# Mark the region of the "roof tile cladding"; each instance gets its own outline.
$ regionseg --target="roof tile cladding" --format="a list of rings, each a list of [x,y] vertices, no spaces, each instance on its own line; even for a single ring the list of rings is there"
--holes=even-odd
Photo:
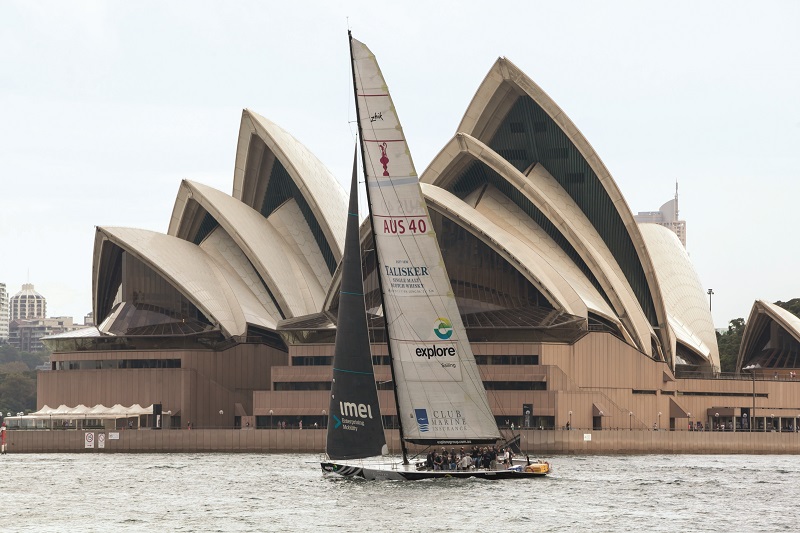
[[[313,211],[297,186],[291,178],[282,164],[276,160],[272,166],[265,193],[258,209],[266,219],[287,200],[294,199],[297,203],[321,251],[330,274],[335,273],[337,261],[320,225]]]
[[[214,222],[207,225],[214,228],[203,240],[217,232],[223,231],[235,241],[241,255],[247,258],[247,262],[258,275],[258,285],[266,288],[266,294],[262,294],[262,289],[249,282],[251,288],[260,298],[268,309],[276,307],[277,313],[270,313],[274,318],[308,314],[318,310],[331,277],[317,244],[294,198],[288,199],[272,212],[269,219],[249,206],[225,193],[204,185],[184,180],[175,205],[183,206],[183,213],[173,219],[180,221],[173,228],[177,236],[194,242],[193,233],[203,233],[203,227],[210,214]],[[239,276],[253,281],[254,275],[248,269],[239,269]]]
[[[666,227],[656,224],[645,223],[638,226],[650,252],[664,297],[670,324],[675,332],[677,340],[705,359],[710,360],[716,368],[720,367],[718,348],[711,314],[702,284],[691,263],[689,256],[676,234]]]
[[[513,186],[504,178],[485,164],[479,161],[473,161],[446,189],[462,199],[479,187],[485,184],[492,185],[508,198],[548,234],[550,238],[555,241],[587,278],[603,297],[609,305],[611,305],[606,296],[601,285],[591,270],[571,244],[549,219],[519,190]]]

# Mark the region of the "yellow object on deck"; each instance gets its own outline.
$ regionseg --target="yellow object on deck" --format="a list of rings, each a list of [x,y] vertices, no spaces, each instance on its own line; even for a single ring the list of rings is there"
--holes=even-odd
[[[530,464],[525,466],[524,471],[527,472],[534,473],[545,474],[549,473],[549,463],[545,462],[536,463]]]

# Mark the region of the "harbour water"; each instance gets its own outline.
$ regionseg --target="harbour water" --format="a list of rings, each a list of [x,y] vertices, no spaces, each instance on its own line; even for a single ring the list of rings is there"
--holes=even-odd
[[[10,454],[0,457],[0,529],[4,531],[313,531],[317,532],[426,531],[440,532],[623,531],[791,531],[800,528],[797,508],[800,497],[800,465],[799,456],[691,455],[562,456],[549,459],[554,470],[549,478],[516,482],[452,480],[407,483],[355,481],[322,477],[316,454]]]

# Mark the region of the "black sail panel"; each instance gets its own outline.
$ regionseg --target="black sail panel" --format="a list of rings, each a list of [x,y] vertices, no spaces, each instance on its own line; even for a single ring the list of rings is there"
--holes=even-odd
[[[384,452],[386,445],[372,363],[363,290],[359,236],[358,197],[355,157],[354,162],[343,259],[333,370],[326,449],[328,456],[332,459],[354,459],[378,456]]]

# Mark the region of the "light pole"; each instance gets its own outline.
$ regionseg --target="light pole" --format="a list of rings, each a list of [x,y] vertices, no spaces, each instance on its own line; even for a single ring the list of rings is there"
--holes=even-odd
[[[270,418],[270,429],[274,429],[273,420],[273,413],[274,413],[272,409],[271,408],[269,412]]]
[[[711,313],[712,307],[712,296],[714,293],[713,289],[709,288],[707,291],[707,293],[709,297],[709,310]]]
[[[572,413],[571,409],[568,413],[569,417],[569,423],[568,421],[569,426],[568,429],[571,430],[572,428],[571,417],[572,419]]]
[[[756,365],[750,365],[742,369],[751,373],[752,381],[752,392],[753,406],[752,411],[750,416],[751,432],[754,428],[755,422],[756,398],[755,385],[755,369],[759,367]]]
[[[322,410],[323,424],[322,423],[323,430],[326,426],[326,423],[327,419],[326,414],[327,414],[325,409]]]

